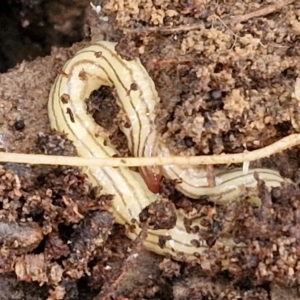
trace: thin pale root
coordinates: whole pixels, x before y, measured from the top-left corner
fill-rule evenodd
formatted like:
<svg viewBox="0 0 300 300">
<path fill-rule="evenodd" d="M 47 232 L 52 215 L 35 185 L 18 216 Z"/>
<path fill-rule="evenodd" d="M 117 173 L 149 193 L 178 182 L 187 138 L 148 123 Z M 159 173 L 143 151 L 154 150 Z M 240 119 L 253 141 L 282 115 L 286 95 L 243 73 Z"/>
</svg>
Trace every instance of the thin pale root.
<svg viewBox="0 0 300 300">
<path fill-rule="evenodd" d="M 58 156 L 31 154 L 24 154 L 0 152 L 0 162 L 9 162 L 30 164 L 51 165 L 85 166 L 97 166 L 102 167 L 106 166 L 117 167 L 134 167 L 161 165 L 208 165 L 227 164 L 249 162 L 268 157 L 272 155 L 293 147 L 300 144 L 300 134 L 292 134 L 270 145 L 260 149 L 249 152 L 233 154 L 210 155 L 204 156 L 180 156 L 158 157 L 132 157 L 120 158 L 114 157 L 106 158 L 86 158 L 80 157 Z"/>
</svg>

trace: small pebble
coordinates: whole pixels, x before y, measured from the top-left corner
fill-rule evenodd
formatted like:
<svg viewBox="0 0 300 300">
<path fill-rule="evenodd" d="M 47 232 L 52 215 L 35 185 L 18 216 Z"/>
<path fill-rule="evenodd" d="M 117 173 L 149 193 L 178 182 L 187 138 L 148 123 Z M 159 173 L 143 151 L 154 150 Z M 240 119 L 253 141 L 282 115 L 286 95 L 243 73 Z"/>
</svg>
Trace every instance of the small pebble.
<svg viewBox="0 0 300 300">
<path fill-rule="evenodd" d="M 23 120 L 19 120 L 15 122 L 14 125 L 15 129 L 19 131 L 21 131 L 25 128 L 25 124 Z"/>
</svg>

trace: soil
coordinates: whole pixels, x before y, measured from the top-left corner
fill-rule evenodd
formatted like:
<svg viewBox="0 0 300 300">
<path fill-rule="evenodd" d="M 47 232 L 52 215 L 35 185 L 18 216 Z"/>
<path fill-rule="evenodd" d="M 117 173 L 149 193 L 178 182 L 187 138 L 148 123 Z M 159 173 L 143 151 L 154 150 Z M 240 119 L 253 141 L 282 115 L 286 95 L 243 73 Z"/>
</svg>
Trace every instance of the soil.
<svg viewBox="0 0 300 300">
<path fill-rule="evenodd" d="M 159 0 L 97 1 L 102 8 L 99 14 L 86 1 L 8 1 L 8 6 L 19 23 L 19 30 L 28 34 L 35 45 L 27 48 L 32 57 L 18 55 L 1 66 L 0 71 L 12 66 L 14 60 L 21 63 L 0 76 L 0 151 L 9 152 L 62 155 L 75 155 L 76 151 L 67 137 L 50 129 L 47 113 L 47 104 L 50 88 L 63 65 L 78 50 L 89 44 L 90 40 L 109 40 L 118 42 L 117 51 L 127 59 L 139 57 L 154 81 L 161 101 L 157 110 L 156 124 L 161 136 L 176 155 L 235 153 L 261 148 L 283 137 L 300 131 L 299 99 L 295 95 L 295 86 L 300 73 L 297 68 L 300 62 L 300 1 L 225 1 L 185 0 L 163 1 Z M 92 187 L 78 168 L 24 165 L 12 162 L 0 165 L 0 264 L 1 278 L 0 299 L 216 299 L 300 299 L 300 234 L 299 146 L 271 157 L 251 163 L 251 167 L 264 167 L 276 169 L 296 183 L 268 191 L 262 181 L 258 180 L 257 193 L 263 202 L 260 207 L 249 205 L 246 192 L 241 199 L 226 206 L 218 206 L 208 201 L 197 202 L 185 197 L 174 189 L 174 184 L 166 179 L 161 182 L 161 192 L 179 208 L 202 210 L 210 219 L 212 225 L 205 238 L 211 247 L 199 264 L 179 262 L 145 251 L 141 246 L 143 235 L 136 241 L 127 240 L 122 226 L 115 224 L 111 210 L 112 196 L 101 193 L 101 187 Z M 118 129 L 118 110 L 111 95 L 103 102 L 98 90 L 89 98 L 88 105 L 98 124 L 112 131 L 112 142 L 124 156 L 130 155 L 123 135 Z M 240 249 L 228 249 L 219 244 L 218 237 L 234 232 L 236 240 L 245 242 L 248 247 Z M 0 49 L 8 59 L 11 49 L 23 51 L 18 40 L 9 34 L 3 38 L 11 46 Z M 107 102 L 113 119 L 99 113 L 99 106 Z M 49 52 L 51 45 L 67 46 L 76 40 L 80 42 L 68 48 L 53 47 L 50 56 L 41 57 Z M 41 27 L 37 35 L 33 34 L 35 26 Z M 33 61 L 20 61 L 26 57 L 32 59 L 38 55 Z"/>
</svg>

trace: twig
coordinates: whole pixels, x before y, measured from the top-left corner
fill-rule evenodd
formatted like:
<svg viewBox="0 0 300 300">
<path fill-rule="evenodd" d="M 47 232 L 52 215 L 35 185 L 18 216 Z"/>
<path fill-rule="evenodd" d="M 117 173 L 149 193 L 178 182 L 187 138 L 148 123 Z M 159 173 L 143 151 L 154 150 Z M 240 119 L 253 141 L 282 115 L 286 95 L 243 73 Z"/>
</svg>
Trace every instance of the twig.
<svg viewBox="0 0 300 300">
<path fill-rule="evenodd" d="M 292 4 L 296 0 L 280 0 L 275 4 L 271 4 L 252 12 L 242 15 L 231 16 L 228 20 L 235 23 L 244 22 L 254 18 L 265 16 L 280 10 L 283 7 Z M 123 30 L 125 34 L 153 32 L 169 33 L 173 33 L 183 31 L 189 31 L 198 29 L 202 27 L 204 23 L 198 23 L 195 24 L 180 25 L 176 27 L 169 27 L 165 26 L 157 27 L 148 27 L 129 29 L 125 29 Z M 223 23 L 224 26 L 224 22 Z"/>
<path fill-rule="evenodd" d="M 292 134 L 272 144 L 263 148 L 249 152 L 243 153 L 200 156 L 179 156 L 157 157 L 133 157 L 119 158 L 115 157 L 95 158 L 70 157 L 68 156 L 56 156 L 33 154 L 24 154 L 0 152 L 0 162 L 9 162 L 30 164 L 49 165 L 87 166 L 92 166 L 105 167 L 103 166 L 120 167 L 149 166 L 158 165 L 208 165 L 225 164 L 240 163 L 248 161 L 253 161 L 264 158 L 293 147 L 300 144 L 300 134 Z"/>
<path fill-rule="evenodd" d="M 199 29 L 199 28 L 204 25 L 201 22 L 200 24 L 184 25 L 180 25 L 176 27 L 169 27 L 165 26 L 157 27 L 148 27 L 129 29 L 125 29 L 122 31 L 126 34 L 129 33 L 141 33 L 152 32 L 171 33 L 183 31 L 187 31 Z"/>
<path fill-rule="evenodd" d="M 240 15 L 234 16 L 231 18 L 236 22 L 244 22 L 254 18 L 265 16 L 275 12 L 281 9 L 283 7 L 291 4 L 296 1 L 294 0 L 285 0 L 287 1 L 280 0 L 282 1 L 277 1 L 277 3 L 275 4 L 271 4 L 257 10 L 244 15 Z"/>
</svg>

